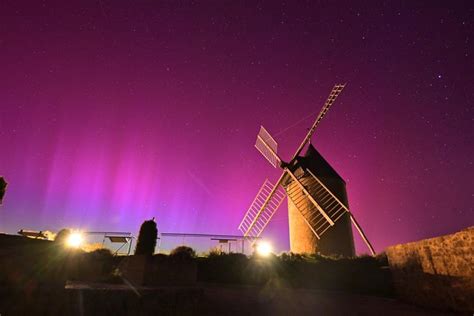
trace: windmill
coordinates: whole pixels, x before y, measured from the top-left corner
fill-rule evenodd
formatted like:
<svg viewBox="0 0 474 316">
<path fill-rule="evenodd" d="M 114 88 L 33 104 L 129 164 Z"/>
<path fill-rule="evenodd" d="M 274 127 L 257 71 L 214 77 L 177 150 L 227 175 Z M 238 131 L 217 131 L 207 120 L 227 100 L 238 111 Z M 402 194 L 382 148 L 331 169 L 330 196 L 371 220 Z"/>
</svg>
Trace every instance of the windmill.
<svg viewBox="0 0 474 316">
<path fill-rule="evenodd" d="M 332 90 L 322 109 L 305 137 L 288 163 L 283 161 L 277 154 L 278 144 L 262 125 L 258 134 L 255 146 L 273 167 L 283 169 L 282 174 L 274 184 L 266 179 L 257 194 L 243 218 L 238 228 L 251 242 L 255 242 L 260 236 L 286 197 L 288 197 L 288 214 L 291 251 L 295 253 L 317 253 L 347 256 L 355 255 L 351 224 L 352 222 L 369 249 L 373 256 L 375 251 L 355 218 L 349 209 L 346 190 L 344 181 L 319 153 L 310 142 L 311 138 L 319 124 L 345 86 L 345 84 L 336 84 Z M 299 156 L 307 144 L 309 145 L 304 155 Z"/>
</svg>

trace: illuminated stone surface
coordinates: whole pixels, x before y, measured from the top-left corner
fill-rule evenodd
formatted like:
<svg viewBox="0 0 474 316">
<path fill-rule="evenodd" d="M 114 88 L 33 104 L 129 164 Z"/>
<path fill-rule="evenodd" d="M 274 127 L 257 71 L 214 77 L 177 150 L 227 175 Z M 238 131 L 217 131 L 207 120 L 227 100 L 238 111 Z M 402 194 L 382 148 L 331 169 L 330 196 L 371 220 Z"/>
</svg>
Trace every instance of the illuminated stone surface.
<svg viewBox="0 0 474 316">
<path fill-rule="evenodd" d="M 288 201 L 288 214 L 290 241 L 290 250 L 295 253 L 320 253 L 326 255 L 339 255 L 349 257 L 355 255 L 354 244 L 350 219 L 347 213 L 341 217 L 341 218 L 318 239 L 307 225 L 300 212 L 289 198 Z M 299 167 L 307 168 L 313 172 L 338 199 L 346 206 L 348 206 L 348 200 L 344 181 L 330 165 L 326 161 L 312 145 L 310 145 L 304 156 L 297 158 L 297 162 L 294 168 L 295 175 L 302 172 Z M 309 199 L 304 202 L 310 206 L 311 202 Z"/>
<path fill-rule="evenodd" d="M 474 226 L 456 233 L 390 247 L 386 250 L 396 289 L 400 297 L 417 304 L 438 308 L 451 309 L 459 311 L 474 311 Z"/>
</svg>

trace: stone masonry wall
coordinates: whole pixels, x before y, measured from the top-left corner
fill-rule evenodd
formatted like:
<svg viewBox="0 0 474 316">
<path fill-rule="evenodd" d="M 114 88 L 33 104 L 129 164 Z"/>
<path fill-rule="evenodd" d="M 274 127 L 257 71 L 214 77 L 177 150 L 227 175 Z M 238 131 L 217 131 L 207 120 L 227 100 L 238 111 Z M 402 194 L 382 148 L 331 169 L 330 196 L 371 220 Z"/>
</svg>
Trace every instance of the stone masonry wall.
<svg viewBox="0 0 474 316">
<path fill-rule="evenodd" d="M 386 250 L 397 293 L 401 298 L 416 304 L 439 309 L 459 311 L 469 311 L 474 312 L 474 226 L 453 234 L 390 247 Z"/>
</svg>

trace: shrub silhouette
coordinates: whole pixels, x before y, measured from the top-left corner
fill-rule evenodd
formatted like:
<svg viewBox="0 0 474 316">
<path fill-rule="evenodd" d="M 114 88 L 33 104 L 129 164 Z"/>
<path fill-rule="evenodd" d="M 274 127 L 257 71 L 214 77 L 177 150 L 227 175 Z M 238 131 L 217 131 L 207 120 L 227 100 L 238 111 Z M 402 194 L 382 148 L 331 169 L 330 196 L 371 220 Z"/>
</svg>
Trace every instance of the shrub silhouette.
<svg viewBox="0 0 474 316">
<path fill-rule="evenodd" d="M 91 266 L 95 265 L 100 267 L 101 272 L 108 275 L 112 274 L 114 266 L 114 257 L 109 249 L 101 248 L 103 249 L 98 249 L 88 253 L 83 254 L 83 259 L 85 263 Z"/>
<path fill-rule="evenodd" d="M 140 228 L 139 235 L 135 251 L 135 255 L 153 255 L 155 249 L 157 237 L 157 227 L 154 218 L 150 220 L 144 221 Z"/>
<path fill-rule="evenodd" d="M 70 229 L 65 228 L 63 229 L 62 229 L 57 233 L 55 238 L 54 241 L 57 245 L 61 245 L 65 244 L 68 237 L 71 233 Z"/>
<path fill-rule="evenodd" d="M 113 254 L 112 253 L 109 249 L 105 248 L 101 248 L 92 251 L 87 254 L 92 258 L 100 260 L 109 260 L 113 258 Z"/>
<path fill-rule="evenodd" d="M 170 256 L 174 258 L 183 259 L 191 259 L 196 257 L 196 254 L 195 250 L 190 247 L 186 246 L 179 246 L 175 248 L 170 252 Z"/>
</svg>

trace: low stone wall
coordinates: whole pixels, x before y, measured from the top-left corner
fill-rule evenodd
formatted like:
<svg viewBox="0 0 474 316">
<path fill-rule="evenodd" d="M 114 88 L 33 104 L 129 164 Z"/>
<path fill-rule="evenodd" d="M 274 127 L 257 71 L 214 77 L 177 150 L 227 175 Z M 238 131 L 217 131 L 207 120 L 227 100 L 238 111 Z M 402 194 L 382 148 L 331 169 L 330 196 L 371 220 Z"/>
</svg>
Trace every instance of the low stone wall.
<svg viewBox="0 0 474 316">
<path fill-rule="evenodd" d="M 458 311 L 469 311 L 474 312 L 474 226 L 459 232 L 449 235 L 388 247 L 386 251 L 396 290 L 401 298 L 416 304 L 434 308 Z"/>
</svg>

